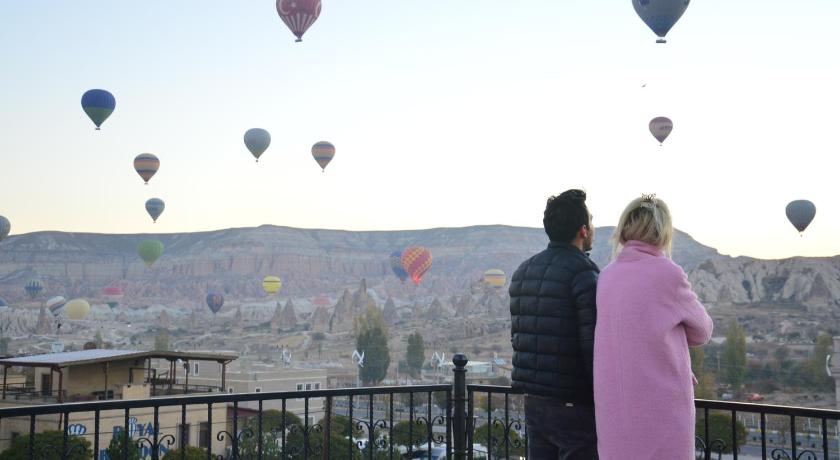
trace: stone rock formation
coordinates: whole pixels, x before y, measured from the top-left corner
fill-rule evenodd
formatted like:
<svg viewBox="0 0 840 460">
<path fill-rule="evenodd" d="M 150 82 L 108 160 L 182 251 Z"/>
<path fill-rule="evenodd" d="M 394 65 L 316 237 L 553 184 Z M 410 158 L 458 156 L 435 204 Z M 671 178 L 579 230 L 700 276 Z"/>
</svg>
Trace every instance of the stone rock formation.
<svg viewBox="0 0 840 460">
<path fill-rule="evenodd" d="M 325 306 L 319 306 L 312 314 L 309 321 L 311 330 L 317 332 L 329 332 L 330 328 L 330 316 Z"/>
<path fill-rule="evenodd" d="M 400 319 L 399 314 L 397 311 L 395 304 L 392 298 L 388 297 L 383 309 L 383 318 L 385 322 L 389 325 L 393 325 L 397 323 Z"/>
<path fill-rule="evenodd" d="M 292 328 L 296 327 L 298 323 L 297 316 L 294 304 L 290 298 L 285 305 L 282 313 L 281 322 L 281 328 Z"/>
<path fill-rule="evenodd" d="M 51 334 L 53 328 L 51 315 L 48 314 L 46 308 L 42 305 L 39 311 L 37 322 L 35 329 L 35 333 L 41 335 Z"/>
</svg>

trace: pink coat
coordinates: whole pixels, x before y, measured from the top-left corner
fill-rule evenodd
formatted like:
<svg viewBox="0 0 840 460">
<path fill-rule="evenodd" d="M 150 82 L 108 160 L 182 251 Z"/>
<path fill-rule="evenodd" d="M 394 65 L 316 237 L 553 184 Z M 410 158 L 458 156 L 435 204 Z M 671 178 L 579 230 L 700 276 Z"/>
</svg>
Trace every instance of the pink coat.
<svg viewBox="0 0 840 460">
<path fill-rule="evenodd" d="M 629 241 L 624 247 L 618 258 L 600 273 L 597 290 L 597 318 L 594 349 L 594 392 L 599 456 L 601 460 L 649 459 L 654 460 L 693 460 L 695 432 L 694 382 L 688 347 L 703 345 L 710 340 L 713 327 L 712 321 L 692 290 L 684 271 L 654 246 L 638 241 Z"/>
</svg>

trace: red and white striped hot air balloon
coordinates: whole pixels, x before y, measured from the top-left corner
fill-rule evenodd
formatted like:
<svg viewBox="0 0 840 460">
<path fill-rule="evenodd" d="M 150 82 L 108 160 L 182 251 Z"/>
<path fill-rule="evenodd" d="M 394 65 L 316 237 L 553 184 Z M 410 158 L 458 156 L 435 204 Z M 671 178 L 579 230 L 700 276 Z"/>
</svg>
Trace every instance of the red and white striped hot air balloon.
<svg viewBox="0 0 840 460">
<path fill-rule="evenodd" d="M 413 281 L 415 285 L 419 285 L 426 272 L 431 268 L 432 262 L 432 256 L 430 251 L 423 247 L 418 246 L 416 247 L 409 247 L 402 252 L 401 261 L 404 269 Z"/>
<path fill-rule="evenodd" d="M 276 0 L 276 6 L 277 12 L 283 21 L 295 35 L 297 38 L 296 42 L 301 42 L 304 34 L 318 18 L 321 12 L 321 0 Z"/>
</svg>

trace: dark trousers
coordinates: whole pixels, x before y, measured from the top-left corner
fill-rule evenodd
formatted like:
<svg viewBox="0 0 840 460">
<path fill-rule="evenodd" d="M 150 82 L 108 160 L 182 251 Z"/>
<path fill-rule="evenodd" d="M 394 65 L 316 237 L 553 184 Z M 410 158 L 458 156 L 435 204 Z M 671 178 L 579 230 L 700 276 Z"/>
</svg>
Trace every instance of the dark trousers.
<svg viewBox="0 0 840 460">
<path fill-rule="evenodd" d="M 525 412 L 528 436 L 528 457 L 532 460 L 598 460 L 594 406 L 569 405 L 559 400 L 553 398 L 525 395 Z"/>
</svg>

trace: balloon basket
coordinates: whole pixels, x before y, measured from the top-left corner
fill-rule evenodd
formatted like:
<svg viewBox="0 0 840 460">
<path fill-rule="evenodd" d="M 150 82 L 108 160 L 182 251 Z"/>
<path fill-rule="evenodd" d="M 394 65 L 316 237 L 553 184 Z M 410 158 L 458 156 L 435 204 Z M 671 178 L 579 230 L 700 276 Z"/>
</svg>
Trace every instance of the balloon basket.
<svg viewBox="0 0 840 460">
<path fill-rule="evenodd" d="M 656 43 L 660 44 L 664 44 L 668 42 L 663 38 L 660 38 L 656 40 Z"/>
<path fill-rule="evenodd" d="M 100 130 L 100 127 L 96 127 L 95 130 L 98 131 Z"/>
</svg>

